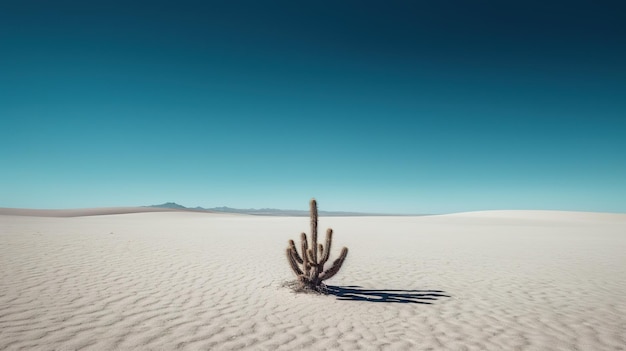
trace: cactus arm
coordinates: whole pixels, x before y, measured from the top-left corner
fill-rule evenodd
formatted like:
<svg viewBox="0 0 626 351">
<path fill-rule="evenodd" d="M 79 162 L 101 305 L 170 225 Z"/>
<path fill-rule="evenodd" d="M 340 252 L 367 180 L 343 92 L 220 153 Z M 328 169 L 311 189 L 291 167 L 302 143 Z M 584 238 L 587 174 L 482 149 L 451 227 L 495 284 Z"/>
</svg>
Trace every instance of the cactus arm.
<svg viewBox="0 0 626 351">
<path fill-rule="evenodd" d="M 303 275 L 303 273 L 298 266 L 294 256 L 294 253 L 291 248 L 287 248 L 286 251 L 287 256 L 290 266 L 295 274 L 299 276 Z"/>
<path fill-rule="evenodd" d="M 325 262 L 323 261 L 322 260 L 324 253 L 324 246 L 322 244 L 318 244 L 318 254 L 319 256 L 318 261 L 318 265 L 319 263 L 322 267 Z"/>
<path fill-rule="evenodd" d="M 339 258 L 334 261 L 332 266 L 329 269 L 322 273 L 320 277 L 320 281 L 321 281 L 332 278 L 340 269 L 344 261 L 347 256 L 348 250 L 345 246 L 341 252 Z"/>
<path fill-rule="evenodd" d="M 294 242 L 293 240 L 289 240 L 289 249 L 291 249 L 294 255 L 294 257 L 297 262 L 297 263 L 302 264 L 303 262 L 303 260 L 298 253 Z"/>
<path fill-rule="evenodd" d="M 330 228 L 328 228 L 326 234 L 325 251 L 323 251 L 322 256 L 320 263 L 323 265 L 324 264 L 328 261 L 330 253 L 332 240 L 333 230 Z"/>
<path fill-rule="evenodd" d="M 310 247 L 307 252 L 308 259 L 310 264 L 313 265 L 318 265 L 314 262 L 316 261 L 312 258 L 314 257 L 313 251 Z"/>
<path fill-rule="evenodd" d="M 307 238 L 305 233 L 301 233 L 301 250 L 302 254 L 303 266 L 302 266 L 306 274 L 310 273 L 309 272 L 310 266 L 309 261 L 307 255 L 308 247 Z"/>
</svg>

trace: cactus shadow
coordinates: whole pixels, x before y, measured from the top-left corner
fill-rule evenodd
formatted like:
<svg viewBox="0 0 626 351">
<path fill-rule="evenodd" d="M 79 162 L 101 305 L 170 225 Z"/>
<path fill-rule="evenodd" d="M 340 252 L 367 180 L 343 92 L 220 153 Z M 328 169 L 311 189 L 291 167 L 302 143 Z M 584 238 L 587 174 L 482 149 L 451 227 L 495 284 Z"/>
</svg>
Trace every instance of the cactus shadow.
<svg viewBox="0 0 626 351">
<path fill-rule="evenodd" d="M 362 301 L 378 303 L 402 303 L 425 304 L 431 304 L 437 300 L 444 297 L 451 297 L 440 290 L 409 290 L 387 289 L 365 289 L 360 286 L 329 286 L 326 287 L 327 294 L 336 296 L 338 300 L 358 301 Z"/>
</svg>

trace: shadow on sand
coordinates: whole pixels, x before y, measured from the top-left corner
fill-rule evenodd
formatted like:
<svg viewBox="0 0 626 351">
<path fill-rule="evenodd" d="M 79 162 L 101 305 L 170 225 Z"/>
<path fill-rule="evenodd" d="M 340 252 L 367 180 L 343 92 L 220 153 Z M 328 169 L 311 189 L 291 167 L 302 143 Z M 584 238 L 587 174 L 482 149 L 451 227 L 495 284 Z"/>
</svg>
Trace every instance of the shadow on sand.
<svg viewBox="0 0 626 351">
<path fill-rule="evenodd" d="M 359 286 L 329 286 L 326 287 L 328 294 L 336 296 L 338 300 L 362 301 L 382 303 L 403 303 L 426 304 L 430 304 L 442 297 L 451 297 L 443 291 L 437 290 L 405 290 L 383 289 L 364 289 Z"/>
</svg>

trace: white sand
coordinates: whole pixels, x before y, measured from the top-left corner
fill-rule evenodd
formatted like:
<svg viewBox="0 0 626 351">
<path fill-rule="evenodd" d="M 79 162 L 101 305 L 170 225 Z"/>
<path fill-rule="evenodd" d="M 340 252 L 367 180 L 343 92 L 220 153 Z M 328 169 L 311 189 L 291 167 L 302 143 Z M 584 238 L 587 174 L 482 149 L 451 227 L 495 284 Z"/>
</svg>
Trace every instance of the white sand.
<svg viewBox="0 0 626 351">
<path fill-rule="evenodd" d="M 357 297 L 341 300 L 336 296 L 297 295 L 279 285 L 293 277 L 283 254 L 287 241 L 308 230 L 307 217 L 263 217 L 183 212 L 161 212 L 58 218 L 18 216 L 5 209 L 0 214 L 0 350 L 136 350 L 237 350 L 326 350 L 626 350 L 626 215 L 529 211 L 498 211 L 423 217 L 321 217 L 320 229 L 335 228 L 333 257 L 344 244 L 351 249 L 343 269 L 328 283 L 337 286 L 356 286 Z M 374 290 L 387 290 L 384 300 Z"/>
</svg>

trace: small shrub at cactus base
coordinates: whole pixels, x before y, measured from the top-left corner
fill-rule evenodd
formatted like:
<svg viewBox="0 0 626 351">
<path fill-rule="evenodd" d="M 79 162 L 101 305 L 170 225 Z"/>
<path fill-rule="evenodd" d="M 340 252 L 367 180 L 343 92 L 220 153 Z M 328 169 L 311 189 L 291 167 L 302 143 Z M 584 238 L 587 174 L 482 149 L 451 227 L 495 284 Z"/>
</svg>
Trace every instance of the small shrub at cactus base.
<svg viewBox="0 0 626 351">
<path fill-rule="evenodd" d="M 325 292 L 325 286 L 324 281 L 333 277 L 340 269 L 348 253 L 348 249 L 343 247 L 339 256 L 328 269 L 324 269 L 325 262 L 329 261 L 332 241 L 333 230 L 329 228 L 326 232 L 325 244 L 318 244 L 317 239 L 318 214 L 316 199 L 311 199 L 310 204 L 311 237 L 310 244 L 305 233 L 301 233 L 301 248 L 299 253 L 294 240 L 289 240 L 286 252 L 287 258 L 291 268 L 298 278 L 297 287 L 293 290 L 300 291 L 306 291 Z"/>
</svg>

